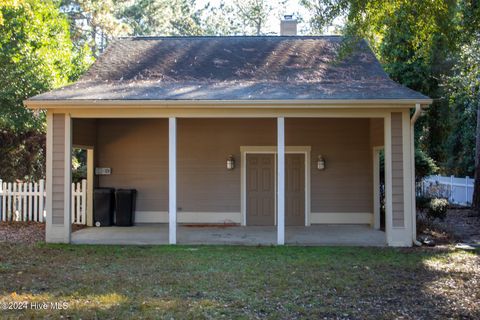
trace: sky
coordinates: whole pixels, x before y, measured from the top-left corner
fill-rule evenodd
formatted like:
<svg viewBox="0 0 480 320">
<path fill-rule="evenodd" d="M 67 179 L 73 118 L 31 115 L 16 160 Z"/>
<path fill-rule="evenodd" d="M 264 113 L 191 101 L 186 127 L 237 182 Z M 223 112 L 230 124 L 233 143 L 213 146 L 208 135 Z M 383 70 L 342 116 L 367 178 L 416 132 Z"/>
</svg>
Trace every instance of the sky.
<svg viewBox="0 0 480 320">
<path fill-rule="evenodd" d="M 287 0 L 285 7 L 285 10 L 276 10 L 279 11 L 283 11 L 283 14 L 299 14 L 302 18 L 304 22 L 298 24 L 298 33 L 303 34 L 308 33 L 308 21 L 310 20 L 311 16 L 310 12 L 300 5 L 299 0 Z M 276 11 L 269 16 L 265 29 L 267 34 L 279 34 L 280 28 L 280 17 L 276 16 Z M 197 0 L 196 2 L 197 8 L 203 8 L 206 4 L 210 3 L 214 7 L 220 5 L 220 0 Z M 325 34 L 332 34 L 335 28 L 331 27 L 326 30 Z M 277 7 L 279 6 L 278 1 L 270 0 L 272 6 Z M 343 22 L 339 19 L 334 23 L 339 24 Z M 223 0 L 227 3 L 231 2 L 231 0 Z"/>
</svg>

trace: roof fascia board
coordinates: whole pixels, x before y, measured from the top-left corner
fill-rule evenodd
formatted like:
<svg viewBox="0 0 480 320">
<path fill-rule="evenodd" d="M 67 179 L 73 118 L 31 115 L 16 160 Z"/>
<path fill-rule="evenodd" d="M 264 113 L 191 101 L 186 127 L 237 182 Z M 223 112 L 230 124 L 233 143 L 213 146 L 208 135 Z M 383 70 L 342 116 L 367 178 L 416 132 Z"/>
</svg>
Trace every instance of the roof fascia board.
<svg viewBox="0 0 480 320">
<path fill-rule="evenodd" d="M 189 101 L 183 100 L 25 100 L 24 103 L 27 108 L 34 109 L 47 109 L 77 107 L 126 108 L 136 107 L 151 108 L 197 108 L 207 106 L 210 108 L 222 108 L 226 107 L 245 108 L 289 108 L 299 106 L 303 108 L 328 108 L 332 107 L 339 108 L 343 107 L 345 108 L 360 107 L 364 108 L 393 107 L 404 107 L 407 105 L 414 106 L 418 104 L 426 106 L 432 103 L 433 99 L 364 99 L 362 100 L 193 100 Z"/>
</svg>

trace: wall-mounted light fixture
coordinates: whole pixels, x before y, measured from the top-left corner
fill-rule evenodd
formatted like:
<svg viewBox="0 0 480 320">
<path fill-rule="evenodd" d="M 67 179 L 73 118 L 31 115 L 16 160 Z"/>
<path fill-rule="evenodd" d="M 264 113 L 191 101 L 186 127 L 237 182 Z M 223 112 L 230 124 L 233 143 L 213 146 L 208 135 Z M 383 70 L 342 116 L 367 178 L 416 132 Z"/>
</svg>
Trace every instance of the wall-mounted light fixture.
<svg viewBox="0 0 480 320">
<path fill-rule="evenodd" d="M 233 156 L 234 155 L 229 155 L 226 161 L 226 164 L 227 170 L 233 170 L 235 167 L 235 160 Z"/>
<path fill-rule="evenodd" d="M 317 168 L 319 170 L 325 170 L 325 160 L 322 155 L 318 155 Z"/>
</svg>

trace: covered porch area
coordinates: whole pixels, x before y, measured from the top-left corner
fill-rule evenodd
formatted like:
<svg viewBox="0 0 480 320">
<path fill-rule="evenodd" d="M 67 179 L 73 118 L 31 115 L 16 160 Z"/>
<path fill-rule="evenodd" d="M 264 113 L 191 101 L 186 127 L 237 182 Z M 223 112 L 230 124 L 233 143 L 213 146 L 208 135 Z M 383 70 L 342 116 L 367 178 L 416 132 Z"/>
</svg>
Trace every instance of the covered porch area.
<svg viewBox="0 0 480 320">
<path fill-rule="evenodd" d="M 134 115 L 127 111 L 87 111 L 48 114 L 51 157 L 50 170 L 52 184 L 50 190 L 57 190 L 50 205 L 53 215 L 47 226 L 47 241 L 92 244 L 180 244 L 311 245 L 408 246 L 412 243 L 413 225 L 411 217 L 412 210 L 410 123 L 408 108 L 392 112 L 386 109 L 339 110 L 291 108 L 279 111 L 264 111 L 253 115 L 251 110 L 208 111 L 200 109 L 190 113 L 174 110 Z M 76 145 L 91 150 L 90 173 L 99 168 L 102 173 L 89 178 L 90 190 L 97 187 L 132 188 L 138 190 L 134 227 L 95 227 L 91 209 L 87 220 L 90 227 L 72 233 L 70 211 L 71 151 Z M 380 154 L 383 150 L 384 154 L 385 193 L 383 201 L 380 194 Z M 92 207 L 92 191 L 87 202 Z M 386 206 L 382 214 L 381 201 Z"/>
<path fill-rule="evenodd" d="M 386 246 L 385 232 L 373 229 L 367 225 L 325 225 L 313 225 L 308 227 L 296 226 L 285 226 L 285 242 L 290 245 L 309 246 Z M 265 246 L 277 244 L 277 231 L 275 226 L 209 226 L 179 225 L 177 229 L 177 243 L 185 245 L 236 245 Z M 168 224 L 141 224 L 131 227 L 85 228 L 72 233 L 72 243 L 78 244 L 133 245 L 157 245 L 169 243 L 168 230 Z"/>
</svg>

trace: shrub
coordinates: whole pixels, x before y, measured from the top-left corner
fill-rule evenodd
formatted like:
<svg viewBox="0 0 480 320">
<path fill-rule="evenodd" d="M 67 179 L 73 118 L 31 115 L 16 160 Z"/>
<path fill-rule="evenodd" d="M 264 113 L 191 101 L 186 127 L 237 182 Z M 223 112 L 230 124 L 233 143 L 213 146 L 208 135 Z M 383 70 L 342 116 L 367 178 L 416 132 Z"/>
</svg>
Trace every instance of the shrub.
<svg viewBox="0 0 480 320">
<path fill-rule="evenodd" d="M 438 198 L 432 198 L 430 202 L 427 213 L 427 217 L 431 220 L 438 219 L 443 220 L 446 216 L 447 211 L 449 203 L 446 199 Z"/>
<path fill-rule="evenodd" d="M 429 208 L 430 203 L 432 199 L 432 198 L 426 195 L 420 195 L 416 197 L 416 209 L 422 212 Z"/>
</svg>

